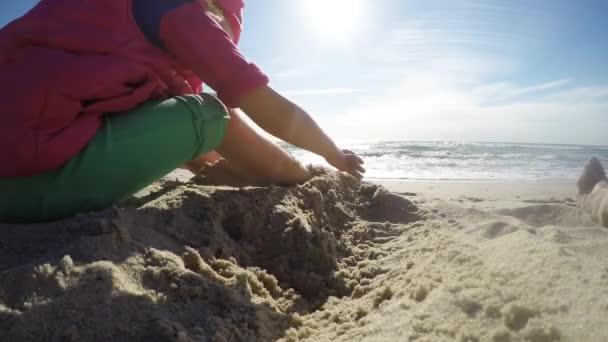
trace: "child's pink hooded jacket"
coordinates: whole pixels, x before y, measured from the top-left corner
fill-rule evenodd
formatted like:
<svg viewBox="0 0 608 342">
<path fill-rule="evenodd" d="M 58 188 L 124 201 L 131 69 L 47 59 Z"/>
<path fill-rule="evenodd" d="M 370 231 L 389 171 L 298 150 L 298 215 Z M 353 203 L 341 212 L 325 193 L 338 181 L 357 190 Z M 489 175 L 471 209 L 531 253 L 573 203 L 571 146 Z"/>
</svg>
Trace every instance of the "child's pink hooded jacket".
<svg viewBox="0 0 608 342">
<path fill-rule="evenodd" d="M 227 35 L 204 10 L 201 4 L 192 0 L 43 0 L 23 17 L 11 23 L 0 30 L 0 128 L 0 177 L 23 177 L 56 169 L 78 153 L 95 134 L 100 125 L 102 115 L 129 111 L 147 100 L 201 92 L 202 81 L 217 91 L 220 98 L 228 107 L 238 107 L 241 97 L 250 90 L 268 83 L 267 77 L 254 65 L 245 60 Z M 221 0 L 219 4 L 232 14 L 227 17 L 232 24 L 240 24 L 241 0 Z"/>
</svg>

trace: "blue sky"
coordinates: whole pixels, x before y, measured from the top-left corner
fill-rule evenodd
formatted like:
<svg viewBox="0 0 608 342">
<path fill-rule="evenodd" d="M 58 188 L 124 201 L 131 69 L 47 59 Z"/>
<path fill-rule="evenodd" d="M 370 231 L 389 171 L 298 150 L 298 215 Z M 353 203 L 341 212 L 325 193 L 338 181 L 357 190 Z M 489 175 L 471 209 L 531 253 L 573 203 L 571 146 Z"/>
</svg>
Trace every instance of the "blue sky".
<svg viewBox="0 0 608 342">
<path fill-rule="evenodd" d="M 246 3 L 245 30 L 241 44 L 243 54 L 268 74 L 274 87 L 308 110 L 330 134 L 340 140 L 433 140 L 534 142 L 608 145 L 608 20 L 608 1 L 599 0 L 507 1 L 379 0 L 250 0 Z M 27 11 L 36 1 L 20 0 L 0 3 L 0 24 L 4 24 Z"/>
</svg>

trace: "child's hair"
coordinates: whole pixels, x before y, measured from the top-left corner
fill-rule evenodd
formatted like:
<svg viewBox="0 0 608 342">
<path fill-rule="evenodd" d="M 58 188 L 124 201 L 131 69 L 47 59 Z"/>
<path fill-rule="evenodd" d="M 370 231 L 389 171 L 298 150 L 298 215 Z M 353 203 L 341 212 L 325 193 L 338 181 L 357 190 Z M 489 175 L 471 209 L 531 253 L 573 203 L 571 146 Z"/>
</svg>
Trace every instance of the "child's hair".
<svg viewBox="0 0 608 342">
<path fill-rule="evenodd" d="M 225 16 L 223 10 L 216 4 L 214 0 L 205 0 L 206 8 L 209 13 L 213 15 L 218 22 L 221 22 L 225 20 Z"/>
<path fill-rule="evenodd" d="M 196 0 L 204 6 L 206 12 L 210 14 L 213 19 L 227 32 L 234 43 L 238 45 L 242 29 L 242 12 L 244 5 L 243 0 Z"/>
</svg>

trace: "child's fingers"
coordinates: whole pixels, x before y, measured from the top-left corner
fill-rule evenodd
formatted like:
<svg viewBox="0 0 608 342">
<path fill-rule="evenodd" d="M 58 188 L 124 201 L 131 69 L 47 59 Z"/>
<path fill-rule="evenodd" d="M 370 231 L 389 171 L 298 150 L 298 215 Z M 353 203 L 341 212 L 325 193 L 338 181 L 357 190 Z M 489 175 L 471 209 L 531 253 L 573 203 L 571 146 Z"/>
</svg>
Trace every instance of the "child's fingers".
<svg viewBox="0 0 608 342">
<path fill-rule="evenodd" d="M 356 171 L 362 173 L 363 175 L 366 171 L 367 170 L 360 165 L 357 165 L 356 167 Z"/>
<path fill-rule="evenodd" d="M 362 165 L 363 164 L 359 157 L 358 157 L 354 155 L 348 155 L 346 156 L 348 165 L 350 169 L 361 173 L 365 173 L 365 170 Z"/>
<path fill-rule="evenodd" d="M 350 174 L 352 175 L 359 180 L 363 179 L 363 175 L 361 173 L 355 172 Z"/>
<path fill-rule="evenodd" d="M 363 178 L 363 173 L 365 173 L 365 170 L 362 165 L 364 163 L 363 160 L 351 151 L 349 150 L 341 150 L 342 153 L 339 159 L 333 160 L 327 159 L 330 165 L 334 166 L 339 170 L 349 174 L 360 180 Z"/>
<path fill-rule="evenodd" d="M 365 172 L 358 164 L 354 164 L 348 163 L 348 165 L 344 168 L 340 170 L 351 175 L 360 180 L 363 178 L 363 173 Z"/>
<path fill-rule="evenodd" d="M 364 163 L 363 159 L 362 159 L 358 156 L 352 151 L 350 150 L 345 150 L 347 149 L 343 150 L 343 153 L 348 156 L 352 156 L 356 159 L 359 164 L 363 164 Z"/>
<path fill-rule="evenodd" d="M 364 162 L 360 157 L 356 156 L 355 157 L 356 162 L 359 167 L 364 168 L 361 166 L 365 163 Z"/>
<path fill-rule="evenodd" d="M 365 173 L 365 168 L 363 168 L 363 166 L 355 161 L 354 161 L 350 163 L 349 168 L 352 170 L 357 171 L 355 172 Z"/>
</svg>

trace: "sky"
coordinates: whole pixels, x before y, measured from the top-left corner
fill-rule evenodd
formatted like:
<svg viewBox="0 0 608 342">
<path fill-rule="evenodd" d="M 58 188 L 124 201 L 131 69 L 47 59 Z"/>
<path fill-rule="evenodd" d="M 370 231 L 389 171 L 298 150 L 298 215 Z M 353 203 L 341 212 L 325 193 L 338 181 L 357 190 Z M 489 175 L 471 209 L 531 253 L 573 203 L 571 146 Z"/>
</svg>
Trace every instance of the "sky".
<svg viewBox="0 0 608 342">
<path fill-rule="evenodd" d="M 507 1 L 485 0 L 450 1 L 440 0 L 246 0 L 245 27 L 240 47 L 246 58 L 259 66 L 271 78 L 271 86 L 307 110 L 333 138 L 339 141 L 392 141 L 399 140 L 448 141 L 489 141 L 608 145 L 608 19 L 608 0 L 513 0 Z M 27 12 L 37 1 L 21 0 L 0 3 L 0 26 Z"/>
</svg>

